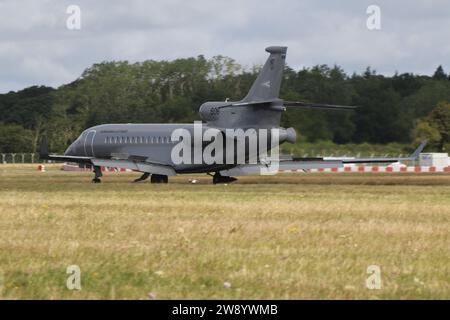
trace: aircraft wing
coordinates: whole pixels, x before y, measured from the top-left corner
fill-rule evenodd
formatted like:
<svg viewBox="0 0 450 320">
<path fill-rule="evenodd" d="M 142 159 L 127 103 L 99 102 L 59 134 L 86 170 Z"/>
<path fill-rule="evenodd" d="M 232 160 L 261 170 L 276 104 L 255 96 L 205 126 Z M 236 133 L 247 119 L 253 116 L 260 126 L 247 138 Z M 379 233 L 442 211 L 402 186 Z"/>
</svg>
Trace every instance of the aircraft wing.
<svg viewBox="0 0 450 320">
<path fill-rule="evenodd" d="M 329 168 L 340 168 L 344 166 L 344 164 L 359 163 L 392 163 L 402 161 L 415 161 L 426 145 L 426 141 L 423 141 L 418 147 L 409 157 L 380 157 L 358 158 L 293 158 L 281 159 L 275 163 L 243 164 L 230 169 L 224 170 L 219 173 L 224 176 L 237 176 L 259 174 L 267 173 L 268 174 L 272 173 L 273 174 L 278 172 L 272 170 L 284 171 L 297 170 L 322 169 Z"/>
<path fill-rule="evenodd" d="M 39 157 L 42 160 L 48 160 L 64 162 L 73 162 L 83 164 L 92 164 L 91 159 L 94 159 L 91 157 L 75 156 L 71 156 L 52 154 L 48 154 L 46 155 L 40 154 Z"/>
<path fill-rule="evenodd" d="M 143 172 L 147 172 L 153 174 L 157 174 L 171 176 L 177 175 L 176 174 L 175 170 L 170 166 L 160 164 L 156 164 L 143 161 L 120 160 L 102 159 L 98 159 L 94 158 L 90 160 L 94 166 L 104 166 L 121 168 L 130 169 L 136 171 Z"/>
<path fill-rule="evenodd" d="M 230 169 L 220 171 L 221 176 L 233 176 L 256 175 L 265 173 L 270 174 L 278 173 L 270 168 L 275 168 L 279 171 L 296 170 L 305 170 L 323 168 L 334 168 L 343 167 L 343 163 L 340 161 L 295 161 L 289 160 L 291 161 L 281 161 L 276 164 L 276 166 L 270 166 L 267 164 L 258 163 L 260 164 L 247 164 L 239 165 Z"/>
<path fill-rule="evenodd" d="M 66 162 L 70 162 L 94 166 L 103 166 L 121 168 L 130 169 L 135 171 L 146 172 L 153 174 L 172 176 L 176 174 L 174 169 L 170 166 L 157 163 L 148 162 L 145 157 L 137 156 L 130 156 L 126 159 L 105 159 L 83 156 L 71 156 L 65 155 L 49 154 L 47 142 L 45 138 L 42 142 L 40 149 L 39 156 L 41 160 L 48 160 Z"/>
<path fill-rule="evenodd" d="M 357 158 L 346 158 L 341 160 L 344 164 L 359 163 L 390 163 L 402 161 L 412 161 L 417 160 L 418 157 L 425 147 L 427 143 L 427 141 L 423 141 L 410 156 L 406 157 L 379 157 Z M 333 158 L 329 158 L 327 159 L 331 159 Z"/>
<path fill-rule="evenodd" d="M 45 157 L 41 157 L 41 159 L 66 162 L 71 162 L 88 165 L 97 166 L 103 166 L 128 169 L 141 172 L 147 172 L 153 174 L 157 174 L 171 176 L 176 175 L 175 171 L 172 167 L 165 165 L 160 164 L 156 164 L 144 161 L 121 160 L 107 159 L 103 159 L 91 157 L 66 156 L 60 155 L 56 155 L 52 154 Z"/>
</svg>

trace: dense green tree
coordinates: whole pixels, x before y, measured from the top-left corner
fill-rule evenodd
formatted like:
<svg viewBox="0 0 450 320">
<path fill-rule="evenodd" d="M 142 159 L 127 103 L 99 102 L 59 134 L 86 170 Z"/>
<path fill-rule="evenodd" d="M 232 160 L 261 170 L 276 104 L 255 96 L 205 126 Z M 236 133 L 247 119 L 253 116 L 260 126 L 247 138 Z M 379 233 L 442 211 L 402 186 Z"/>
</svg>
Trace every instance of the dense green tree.
<svg viewBox="0 0 450 320">
<path fill-rule="evenodd" d="M 439 140 L 438 145 L 439 149 L 443 151 L 445 150 L 445 146 L 450 143 L 450 103 L 446 102 L 440 102 L 431 112 L 428 120 L 431 126 L 437 129 L 440 134 L 441 139 Z"/>
<path fill-rule="evenodd" d="M 33 133 L 19 125 L 15 124 L 0 124 L 0 153 L 30 152 L 34 151 L 32 143 L 33 139 Z"/>
<path fill-rule="evenodd" d="M 19 91 L 0 95 L 0 126 L 5 130 L 25 130 L 24 137 L 28 141 L 27 150 L 36 150 L 39 138 L 44 134 L 48 136 L 54 151 L 61 152 L 87 127 L 108 122 L 122 123 L 131 122 L 155 123 L 160 122 L 190 122 L 199 118 L 197 112 L 200 105 L 206 101 L 239 100 L 245 96 L 262 66 L 256 65 L 249 69 L 244 69 L 233 59 L 219 55 L 209 59 L 202 56 L 166 61 L 149 60 L 136 63 L 124 61 L 100 62 L 86 69 L 78 79 L 57 89 L 35 86 Z M 282 117 L 282 126 L 296 128 L 302 141 L 308 142 L 331 141 L 335 143 L 358 143 L 365 142 L 383 144 L 394 142 L 408 143 L 422 135 L 434 137 L 437 147 L 444 148 L 446 143 L 445 128 L 430 123 L 432 109 L 440 101 L 450 101 L 450 81 L 442 81 L 447 78 L 442 67 L 438 67 L 432 77 L 407 73 L 386 77 L 369 68 L 361 74 L 348 75 L 338 66 L 317 65 L 313 67 L 296 70 L 286 66 L 280 95 L 282 99 L 358 106 L 358 110 L 348 112 L 307 110 L 290 107 Z M 3 138 L 3 142 L 11 150 L 10 135 Z"/>
<path fill-rule="evenodd" d="M 433 75 L 433 78 L 437 80 L 446 80 L 447 78 L 447 76 L 444 71 L 442 66 L 440 65 L 439 65 Z"/>
<path fill-rule="evenodd" d="M 418 121 L 416 126 L 413 131 L 413 137 L 415 141 L 427 139 L 430 143 L 432 145 L 436 146 L 439 151 L 448 151 L 445 146 L 450 145 L 450 102 L 440 102 L 429 114 L 428 116 Z"/>
<path fill-rule="evenodd" d="M 38 139 L 47 124 L 54 115 L 53 110 L 53 95 L 54 89 L 49 87 L 40 86 L 32 86 L 16 93 L 12 92 L 5 95 L 0 95 L 0 122 L 13 124 L 17 124 L 29 130 L 32 134 L 32 140 L 29 142 L 31 150 L 36 150 Z"/>
</svg>

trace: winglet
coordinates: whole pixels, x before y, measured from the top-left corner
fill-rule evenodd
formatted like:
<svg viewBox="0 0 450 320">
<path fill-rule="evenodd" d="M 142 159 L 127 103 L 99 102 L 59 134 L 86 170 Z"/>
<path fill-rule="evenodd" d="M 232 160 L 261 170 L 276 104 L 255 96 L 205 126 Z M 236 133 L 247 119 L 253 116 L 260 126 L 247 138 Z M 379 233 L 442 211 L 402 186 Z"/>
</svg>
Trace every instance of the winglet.
<svg viewBox="0 0 450 320">
<path fill-rule="evenodd" d="M 420 145 L 417 148 L 411 155 L 410 158 L 416 160 L 425 147 L 427 143 L 427 140 L 423 140 L 425 141 L 422 141 Z"/>
<path fill-rule="evenodd" d="M 40 159 L 47 159 L 49 154 L 48 140 L 46 136 L 43 136 L 41 140 L 39 151 L 39 155 Z"/>
</svg>

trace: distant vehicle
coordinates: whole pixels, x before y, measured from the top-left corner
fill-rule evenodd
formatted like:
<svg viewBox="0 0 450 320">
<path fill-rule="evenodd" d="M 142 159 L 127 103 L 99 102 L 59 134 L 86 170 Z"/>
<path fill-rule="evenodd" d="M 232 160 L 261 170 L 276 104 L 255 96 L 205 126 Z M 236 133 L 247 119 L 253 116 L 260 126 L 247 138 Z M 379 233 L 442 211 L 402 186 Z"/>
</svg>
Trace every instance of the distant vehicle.
<svg viewBox="0 0 450 320">
<path fill-rule="evenodd" d="M 284 142 L 296 143 L 296 133 L 294 129 L 280 127 L 281 114 L 288 107 L 336 110 L 351 110 L 356 107 L 304 102 L 284 101 L 278 97 L 286 58 L 287 47 L 272 46 L 265 49 L 270 55 L 247 95 L 242 100 L 235 102 L 226 101 L 214 102 L 206 102 L 200 106 L 199 113 L 203 121 L 200 134 L 204 134 L 209 130 L 215 130 L 214 138 L 208 141 L 203 140 L 199 143 L 186 140 L 186 134 L 182 139 L 174 133 L 183 130 L 192 136 L 196 136 L 196 124 L 103 124 L 86 129 L 69 147 L 63 155 L 49 154 L 47 140 L 43 139 L 40 150 L 40 159 L 79 163 L 80 166 L 92 166 L 94 170 L 93 182 L 98 183 L 102 175 L 101 166 L 127 168 L 144 174 L 134 181 L 142 181 L 151 176 L 151 183 L 168 183 L 168 176 L 186 173 L 206 173 L 213 176 L 213 183 L 227 183 L 236 180 L 234 176 L 260 173 L 273 164 L 280 170 L 302 170 L 340 167 L 348 163 L 372 163 L 376 162 L 389 163 L 405 160 L 415 160 L 426 143 L 421 144 L 411 156 L 404 158 L 355 158 L 339 159 L 282 157 L 270 158 L 260 151 L 249 148 L 249 136 L 241 137 L 229 134 L 229 130 L 238 130 L 256 132 L 258 144 L 263 139 L 259 132 L 267 131 L 265 145 L 270 152 Z M 218 147 L 212 153 L 216 160 L 212 162 L 200 157 L 200 161 L 195 161 L 196 155 L 210 149 L 212 143 L 218 141 L 234 142 L 232 146 L 225 143 Z M 174 160 L 174 149 L 183 149 L 183 156 L 195 160 L 180 163 Z M 234 143 L 238 143 L 241 138 L 245 150 L 237 150 Z M 225 160 L 227 154 L 232 148 L 237 154 Z M 237 161 L 240 154 L 246 161 Z"/>
</svg>

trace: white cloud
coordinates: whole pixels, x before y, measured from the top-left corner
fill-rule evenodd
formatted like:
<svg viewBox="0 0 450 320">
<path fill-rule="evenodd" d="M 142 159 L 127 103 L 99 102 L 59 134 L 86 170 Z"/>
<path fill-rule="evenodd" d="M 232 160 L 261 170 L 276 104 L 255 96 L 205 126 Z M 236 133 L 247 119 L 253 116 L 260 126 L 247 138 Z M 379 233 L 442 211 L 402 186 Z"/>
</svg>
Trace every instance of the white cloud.
<svg viewBox="0 0 450 320">
<path fill-rule="evenodd" d="M 399 71 L 431 74 L 438 64 L 443 64 L 445 70 L 450 73 L 449 52 L 450 20 L 448 16 L 450 4 L 445 0 L 391 1 L 375 1 L 381 7 L 382 21 L 382 30 L 369 32 L 366 27 L 366 7 L 374 2 L 367 0 L 354 0 L 341 3 L 334 1 L 313 1 L 285 0 L 266 2 L 255 0 L 193 0 L 189 1 L 173 0 L 146 1 L 142 0 L 117 1 L 57 0 L 0 0 L 0 93 L 18 89 L 35 84 L 57 86 L 74 80 L 92 63 L 108 60 L 120 60 L 141 61 L 147 59 L 171 59 L 203 54 L 209 57 L 219 54 L 230 56 L 246 66 L 263 63 L 266 58 L 263 48 L 269 45 L 289 45 L 287 64 L 297 68 L 321 63 L 341 65 L 347 72 L 360 72 L 370 65 L 379 72 L 390 74 Z M 79 4 L 82 14 L 82 29 L 78 31 L 66 30 L 66 7 L 71 4 Z"/>
</svg>

